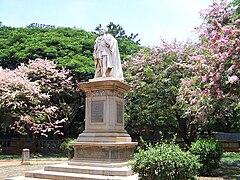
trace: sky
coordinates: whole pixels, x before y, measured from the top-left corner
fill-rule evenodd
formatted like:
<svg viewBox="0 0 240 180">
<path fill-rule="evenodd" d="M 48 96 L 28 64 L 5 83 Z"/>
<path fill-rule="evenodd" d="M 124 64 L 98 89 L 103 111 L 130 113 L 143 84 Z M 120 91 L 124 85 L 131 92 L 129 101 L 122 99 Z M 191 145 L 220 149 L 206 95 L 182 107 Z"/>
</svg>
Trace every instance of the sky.
<svg viewBox="0 0 240 180">
<path fill-rule="evenodd" d="M 160 44 L 160 38 L 170 41 L 175 38 L 180 41 L 184 41 L 188 39 L 196 40 L 197 36 L 193 29 L 204 21 L 200 17 L 200 11 L 206 9 L 212 2 L 212 0 L 0 0 L 0 20 L 4 26 L 21 27 L 25 27 L 32 23 L 36 23 L 67 27 L 74 27 L 81 28 L 89 32 L 93 31 L 100 23 L 104 29 L 109 22 L 121 25 L 126 32 L 127 35 L 138 33 L 141 45 L 148 46 L 154 46 Z"/>
</svg>

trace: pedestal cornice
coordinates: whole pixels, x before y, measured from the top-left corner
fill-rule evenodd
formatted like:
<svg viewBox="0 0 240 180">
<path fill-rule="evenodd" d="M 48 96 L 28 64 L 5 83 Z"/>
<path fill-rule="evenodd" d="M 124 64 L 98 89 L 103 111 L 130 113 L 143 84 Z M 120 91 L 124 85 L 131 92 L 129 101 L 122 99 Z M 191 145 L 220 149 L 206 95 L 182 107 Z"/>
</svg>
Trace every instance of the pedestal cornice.
<svg viewBox="0 0 240 180">
<path fill-rule="evenodd" d="M 131 89 L 132 88 L 128 85 L 118 80 L 106 80 L 102 81 L 97 81 L 89 82 L 79 83 L 78 86 L 81 89 L 87 92 L 92 91 L 110 90 L 116 90 L 121 92 L 125 92 Z"/>
</svg>

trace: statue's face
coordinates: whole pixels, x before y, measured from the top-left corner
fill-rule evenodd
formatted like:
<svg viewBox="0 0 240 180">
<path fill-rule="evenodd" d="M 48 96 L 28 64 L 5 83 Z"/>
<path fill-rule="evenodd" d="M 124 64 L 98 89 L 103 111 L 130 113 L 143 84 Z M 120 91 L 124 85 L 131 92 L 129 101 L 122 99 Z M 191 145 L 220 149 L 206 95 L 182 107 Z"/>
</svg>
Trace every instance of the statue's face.
<svg viewBox="0 0 240 180">
<path fill-rule="evenodd" d="M 105 30 L 104 29 L 100 29 L 99 32 L 100 36 L 101 35 L 105 34 Z"/>
</svg>

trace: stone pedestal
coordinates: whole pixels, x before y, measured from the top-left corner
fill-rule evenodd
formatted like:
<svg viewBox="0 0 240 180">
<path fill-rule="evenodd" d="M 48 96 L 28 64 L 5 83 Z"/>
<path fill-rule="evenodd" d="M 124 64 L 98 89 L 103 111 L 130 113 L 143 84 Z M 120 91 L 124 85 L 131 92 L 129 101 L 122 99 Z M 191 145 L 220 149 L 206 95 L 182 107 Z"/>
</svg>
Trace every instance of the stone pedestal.
<svg viewBox="0 0 240 180">
<path fill-rule="evenodd" d="M 111 79 L 107 80 L 105 77 L 103 82 L 101 78 L 96 79 L 86 83 L 81 84 L 78 86 L 86 92 L 86 114 L 85 131 L 77 137 L 77 141 L 73 143 L 74 149 L 74 158 L 68 163 L 71 165 L 86 165 L 102 167 L 110 167 L 108 168 L 117 167 L 123 167 L 128 166 L 128 162 L 133 158 L 133 154 L 137 144 L 136 142 L 132 142 L 131 138 L 124 128 L 124 95 L 130 88 L 128 85 L 120 81 Z M 128 169 L 128 173 L 125 174 L 131 175 L 132 173 L 130 169 Z M 107 172 L 111 175 L 111 171 Z"/>
<path fill-rule="evenodd" d="M 131 142 L 131 138 L 124 129 L 124 96 L 125 92 L 131 88 L 129 86 L 117 80 L 105 80 L 103 81 L 97 81 L 85 83 L 79 85 L 80 88 L 86 91 L 86 107 L 85 111 L 86 113 L 85 131 L 78 136 L 77 142 Z"/>
</svg>

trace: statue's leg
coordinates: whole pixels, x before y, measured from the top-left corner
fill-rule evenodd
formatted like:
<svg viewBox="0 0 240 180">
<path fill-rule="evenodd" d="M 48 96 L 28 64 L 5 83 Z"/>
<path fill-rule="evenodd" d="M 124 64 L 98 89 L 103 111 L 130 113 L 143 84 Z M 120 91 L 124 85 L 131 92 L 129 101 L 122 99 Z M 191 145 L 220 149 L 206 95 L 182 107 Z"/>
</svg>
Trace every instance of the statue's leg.
<svg viewBox="0 0 240 180">
<path fill-rule="evenodd" d="M 95 78 L 98 77 L 102 77 L 102 72 L 101 71 L 102 67 L 101 69 L 102 65 L 102 60 L 100 59 L 96 59 L 95 68 L 96 66 L 95 74 Z"/>
<path fill-rule="evenodd" d="M 103 56 L 102 61 L 102 77 L 106 77 L 107 63 L 107 56 Z"/>
<path fill-rule="evenodd" d="M 98 62 L 99 63 L 98 66 L 98 77 L 102 77 L 102 59 L 99 59 Z"/>
</svg>

